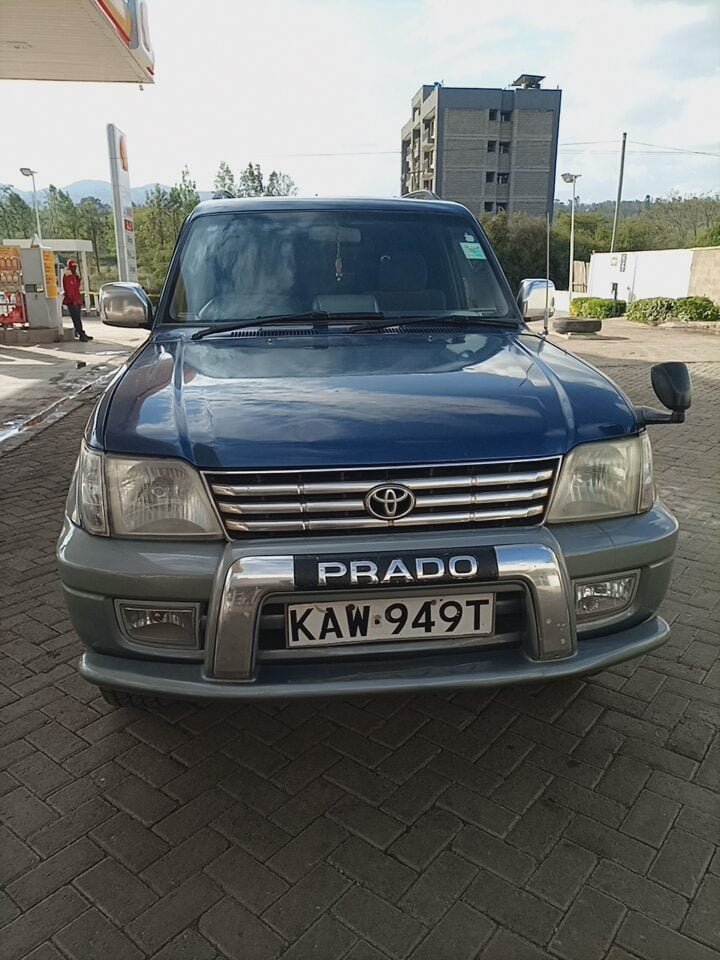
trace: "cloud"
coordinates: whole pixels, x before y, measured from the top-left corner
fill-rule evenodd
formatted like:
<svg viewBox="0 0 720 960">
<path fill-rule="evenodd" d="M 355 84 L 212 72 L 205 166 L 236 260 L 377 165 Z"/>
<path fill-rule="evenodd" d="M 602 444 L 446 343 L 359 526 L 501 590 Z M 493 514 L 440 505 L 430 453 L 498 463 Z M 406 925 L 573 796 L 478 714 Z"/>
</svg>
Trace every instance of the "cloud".
<svg viewBox="0 0 720 960">
<path fill-rule="evenodd" d="M 132 182 L 173 182 L 186 161 L 202 189 L 210 186 L 219 161 L 225 158 L 236 170 L 251 160 L 290 172 L 307 195 L 393 194 L 399 192 L 399 130 L 408 117 L 411 97 L 422 84 L 442 79 L 447 85 L 504 86 L 522 71 L 547 73 L 546 85 L 563 87 L 561 142 L 607 140 L 615 143 L 563 148 L 560 161 L 582 169 L 584 199 L 605 199 L 614 195 L 620 134 L 626 128 L 632 141 L 695 146 L 708 139 L 708 104 L 720 102 L 717 0 L 605 0 L 601 3 L 554 0 L 551 8 L 534 0 L 516 0 L 511 6 L 466 0 L 266 0 L 260 7 L 223 0 L 206 0 L 180 15 L 177 0 L 152 0 L 150 26 L 157 57 L 157 84 L 145 89 L 93 84 L 5 83 L 6 100 L 13 103 L 13 136 L 6 139 L 0 159 L 0 182 L 18 182 L 18 167 L 29 164 L 40 170 L 40 186 L 108 175 L 104 126 L 111 120 L 128 134 Z M 711 158 L 634 154 L 629 156 L 626 196 L 665 193 L 675 187 L 697 191 L 714 189 L 720 180 L 720 167 Z"/>
</svg>

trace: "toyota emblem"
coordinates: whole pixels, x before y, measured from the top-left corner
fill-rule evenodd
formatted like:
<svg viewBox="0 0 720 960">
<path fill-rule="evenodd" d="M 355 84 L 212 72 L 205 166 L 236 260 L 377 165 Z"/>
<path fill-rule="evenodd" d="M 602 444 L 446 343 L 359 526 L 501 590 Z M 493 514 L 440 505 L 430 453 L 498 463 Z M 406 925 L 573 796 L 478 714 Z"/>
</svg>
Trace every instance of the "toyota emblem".
<svg viewBox="0 0 720 960">
<path fill-rule="evenodd" d="M 394 484 L 377 486 L 370 491 L 365 498 L 365 507 L 368 513 L 381 520 L 394 521 L 406 516 L 413 510 L 416 500 L 415 496 L 409 488 L 401 485 Z"/>
</svg>

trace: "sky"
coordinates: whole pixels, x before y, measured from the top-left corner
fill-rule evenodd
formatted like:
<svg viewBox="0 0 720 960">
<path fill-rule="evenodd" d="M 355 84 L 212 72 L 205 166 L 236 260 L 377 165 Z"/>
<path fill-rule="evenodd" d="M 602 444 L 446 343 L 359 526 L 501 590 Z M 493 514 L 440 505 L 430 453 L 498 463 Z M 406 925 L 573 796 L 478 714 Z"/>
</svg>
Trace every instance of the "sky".
<svg viewBox="0 0 720 960">
<path fill-rule="evenodd" d="M 148 0 L 151 36 L 156 56 L 156 83 L 141 90 L 135 85 L 1 81 L 6 110 L 0 164 L 0 182 L 28 189 L 18 167 L 29 165 L 38 171 L 38 189 L 85 179 L 109 179 L 105 125 L 112 121 L 128 135 L 131 183 L 174 183 L 186 162 L 200 189 L 210 189 L 219 161 L 226 160 L 236 172 L 250 161 L 291 174 L 303 195 L 395 195 L 399 192 L 400 130 L 409 117 L 411 97 L 423 83 L 443 82 L 447 86 L 505 86 L 522 72 L 546 75 L 544 86 L 563 89 L 558 170 L 582 174 L 577 193 L 585 203 L 615 198 L 622 131 L 629 135 L 624 198 L 720 191 L 720 122 L 713 110 L 720 101 L 720 0 L 514 0 L 510 4 L 477 0 L 239 0 Z M 568 200 L 570 188 L 559 180 L 555 197 Z"/>
</svg>

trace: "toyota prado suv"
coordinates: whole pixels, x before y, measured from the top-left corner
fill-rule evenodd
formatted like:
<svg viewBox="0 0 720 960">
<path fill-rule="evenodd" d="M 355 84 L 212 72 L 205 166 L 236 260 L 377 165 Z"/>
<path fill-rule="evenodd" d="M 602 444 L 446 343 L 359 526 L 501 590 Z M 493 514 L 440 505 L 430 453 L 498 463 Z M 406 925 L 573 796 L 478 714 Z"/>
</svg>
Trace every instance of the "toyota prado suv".
<svg viewBox="0 0 720 960">
<path fill-rule="evenodd" d="M 635 406 L 607 376 L 533 332 L 526 323 L 552 311 L 552 288 L 546 281 L 526 280 L 514 299 L 481 226 L 464 206 L 430 199 L 334 200 L 210 200 L 199 204 L 183 226 L 156 311 L 138 284 L 108 283 L 101 292 L 101 315 L 108 325 L 146 327 L 151 334 L 114 378 L 89 419 L 71 487 L 57 557 L 72 622 L 85 646 L 80 672 L 114 703 L 134 702 L 137 697 L 224 699 L 357 694 L 509 684 L 586 674 L 649 651 L 668 639 L 668 624 L 656 613 L 669 584 L 677 523 L 656 496 L 647 423 L 680 422 L 690 404 L 690 382 L 683 364 L 662 364 L 652 369 L 653 386 L 667 411 Z"/>
</svg>

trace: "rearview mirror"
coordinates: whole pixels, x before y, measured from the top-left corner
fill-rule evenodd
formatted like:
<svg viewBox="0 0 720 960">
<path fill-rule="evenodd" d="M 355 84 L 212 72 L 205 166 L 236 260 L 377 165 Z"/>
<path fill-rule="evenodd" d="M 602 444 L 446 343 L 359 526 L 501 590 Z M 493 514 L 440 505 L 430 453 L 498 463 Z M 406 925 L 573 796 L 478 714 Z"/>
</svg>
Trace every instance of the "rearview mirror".
<svg viewBox="0 0 720 960">
<path fill-rule="evenodd" d="M 114 282 L 103 285 L 100 289 L 99 298 L 99 316 L 105 324 L 118 327 L 148 327 L 152 320 L 152 306 L 146 293 L 140 284 L 133 282 Z"/>
<path fill-rule="evenodd" d="M 313 241 L 320 242 L 361 243 L 361 231 L 357 228 L 329 225 L 314 225 L 309 228 L 309 239 Z"/>
<path fill-rule="evenodd" d="M 555 287 L 552 281 L 544 279 L 524 279 L 521 283 L 517 298 L 517 302 L 522 315 L 526 321 L 544 319 L 547 301 L 548 317 L 554 316 L 554 305 Z"/>
</svg>

